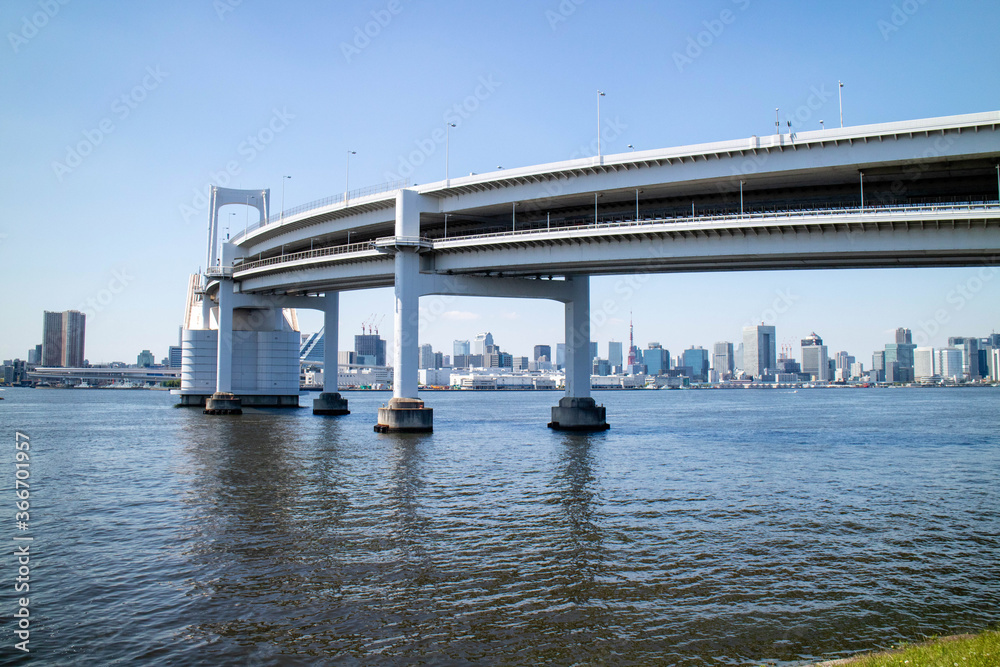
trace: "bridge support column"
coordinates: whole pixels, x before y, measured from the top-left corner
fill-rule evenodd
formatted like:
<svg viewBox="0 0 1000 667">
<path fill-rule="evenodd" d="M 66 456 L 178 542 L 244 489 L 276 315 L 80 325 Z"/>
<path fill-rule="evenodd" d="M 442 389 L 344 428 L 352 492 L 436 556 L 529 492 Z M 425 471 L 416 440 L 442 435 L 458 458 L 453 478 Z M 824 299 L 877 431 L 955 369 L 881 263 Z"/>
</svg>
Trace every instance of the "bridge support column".
<svg viewBox="0 0 1000 667">
<path fill-rule="evenodd" d="M 592 359 L 590 355 L 590 307 L 589 276 L 574 276 L 566 278 L 570 285 L 571 297 L 565 304 L 565 374 L 566 394 L 552 410 L 552 420 L 547 427 L 557 430 L 585 432 L 606 430 L 610 427 L 606 420 L 606 410 L 604 406 L 597 406 L 595 400 L 590 396 L 591 390 Z"/>
<path fill-rule="evenodd" d="M 378 432 L 431 432 L 433 428 L 433 410 L 424 406 L 424 402 L 418 398 L 418 374 L 419 352 L 418 344 L 420 283 L 419 246 L 411 243 L 420 237 L 421 194 L 413 190 L 404 189 L 397 192 L 395 230 L 395 268 L 394 357 L 393 397 L 387 406 L 378 409 L 378 421 L 374 428 Z"/>
<path fill-rule="evenodd" d="M 338 357 L 339 321 L 339 292 L 327 292 L 323 298 L 324 302 L 324 375 L 323 392 L 313 402 L 313 415 L 329 415 L 333 416 L 349 414 L 348 401 L 337 391 L 339 371 Z"/>
<path fill-rule="evenodd" d="M 223 278 L 219 282 L 218 298 L 219 302 L 218 335 L 216 380 L 216 392 L 206 400 L 204 414 L 242 414 L 241 402 L 232 392 L 233 321 L 233 280 Z"/>
</svg>

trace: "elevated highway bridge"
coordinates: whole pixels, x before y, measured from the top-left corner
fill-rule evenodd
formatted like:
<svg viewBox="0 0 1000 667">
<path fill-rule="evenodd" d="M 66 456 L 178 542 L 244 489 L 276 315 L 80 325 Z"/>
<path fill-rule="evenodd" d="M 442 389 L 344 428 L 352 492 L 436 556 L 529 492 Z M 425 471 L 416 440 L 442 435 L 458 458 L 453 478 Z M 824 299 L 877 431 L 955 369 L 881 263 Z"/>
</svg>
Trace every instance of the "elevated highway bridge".
<svg viewBox="0 0 1000 667">
<path fill-rule="evenodd" d="M 864 268 L 996 265 L 1000 252 L 1000 111 L 977 114 L 769 136 L 589 158 L 467 176 L 413 187 L 388 187 L 327 200 L 270 218 L 264 207 L 259 224 L 218 247 L 218 206 L 214 205 L 209 224 L 208 271 L 201 290 L 204 323 L 225 321 L 233 308 L 316 307 L 324 310 L 328 340 L 335 340 L 337 295 L 340 291 L 395 286 L 395 402 L 380 417 L 381 426 L 406 428 L 391 410 L 410 419 L 429 412 L 417 398 L 417 306 L 420 295 L 437 294 L 547 298 L 566 303 L 567 409 L 554 408 L 553 425 L 574 428 L 605 427 L 604 417 L 589 397 L 589 276 L 621 273 L 831 268 Z M 238 203 L 244 192 L 216 189 L 222 203 Z M 224 386 L 226 352 L 219 347 L 217 385 Z"/>
</svg>

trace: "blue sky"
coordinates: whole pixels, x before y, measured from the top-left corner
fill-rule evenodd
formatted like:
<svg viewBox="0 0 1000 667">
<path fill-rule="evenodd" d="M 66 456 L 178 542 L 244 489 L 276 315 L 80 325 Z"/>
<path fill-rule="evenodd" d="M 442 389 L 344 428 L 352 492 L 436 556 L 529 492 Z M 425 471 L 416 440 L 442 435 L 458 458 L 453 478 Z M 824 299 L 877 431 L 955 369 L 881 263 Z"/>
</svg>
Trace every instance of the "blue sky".
<svg viewBox="0 0 1000 667">
<path fill-rule="evenodd" d="M 402 0 L 346 3 L 210 0 L 163 3 L 8 0 L 0 18 L 0 84 L 7 94 L 0 110 L 0 185 L 6 214 L 0 219 L 4 318 L 0 325 L 0 358 L 23 357 L 41 338 L 42 310 L 88 309 L 87 356 L 91 361 L 132 360 L 145 347 L 161 357 L 176 339 L 184 305 L 186 277 L 204 262 L 207 210 L 197 196 L 235 162 L 231 187 L 270 188 L 276 212 L 284 174 L 286 208 L 344 190 L 347 150 L 351 150 L 350 187 L 382 183 L 407 165 L 408 156 L 479 88 L 480 96 L 451 133 L 451 175 L 561 160 L 590 151 L 596 124 L 596 89 L 603 89 L 602 118 L 622 128 L 619 137 L 602 145 L 605 153 L 769 134 L 776 106 L 791 114 L 818 90 L 828 99 L 819 110 L 802 115 L 801 130 L 837 124 L 837 79 L 843 79 L 845 125 L 1000 110 L 1000 4 L 964 1 L 802 3 L 729 0 L 693 3 L 572 0 L 511 3 Z M 834 350 L 846 349 L 867 364 L 897 326 L 907 326 L 940 346 L 948 335 L 984 335 L 1000 327 L 1000 281 L 967 269 L 731 273 L 592 279 L 592 303 L 614 302 L 595 322 L 595 340 L 627 340 L 629 311 L 634 315 L 638 344 L 656 340 L 675 353 L 689 346 L 739 339 L 741 326 L 762 319 L 774 320 L 779 342 L 795 343 L 815 329 Z M 454 299 L 438 305 L 426 300 L 422 340 L 449 354 L 452 340 L 488 330 L 512 354 L 530 354 L 532 345 L 562 340 L 562 317 L 559 305 L 512 300 Z M 379 290 L 342 295 L 340 349 L 349 349 L 363 319 L 384 313 L 383 333 L 391 333 L 392 292 Z M 444 148 L 437 145 L 410 176 L 417 184 L 444 178 Z M 256 149 L 246 141 L 277 118 L 280 131 Z M 304 331 L 321 326 L 319 314 L 300 313 Z M 247 218 L 242 211 L 230 219 L 237 229 Z"/>
</svg>

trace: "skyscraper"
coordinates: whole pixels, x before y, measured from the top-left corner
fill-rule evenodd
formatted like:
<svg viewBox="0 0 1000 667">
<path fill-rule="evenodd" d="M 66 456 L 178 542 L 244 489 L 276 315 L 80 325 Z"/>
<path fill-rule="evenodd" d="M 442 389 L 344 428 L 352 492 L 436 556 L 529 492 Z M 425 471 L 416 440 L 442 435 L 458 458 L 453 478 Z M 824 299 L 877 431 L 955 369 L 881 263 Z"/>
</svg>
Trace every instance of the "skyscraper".
<svg viewBox="0 0 1000 667">
<path fill-rule="evenodd" d="M 611 367 L 620 367 L 623 363 L 623 348 L 621 342 L 611 341 L 608 344 L 608 360 Z"/>
<path fill-rule="evenodd" d="M 955 347 L 962 350 L 963 358 L 963 374 L 974 380 L 979 379 L 982 375 L 980 371 L 979 356 L 979 339 L 974 337 L 951 337 L 948 341 L 949 347 Z"/>
<path fill-rule="evenodd" d="M 355 350 L 356 355 L 361 356 L 374 357 L 374 366 L 386 366 L 386 341 L 378 334 L 362 334 L 360 335 L 355 335 Z M 362 363 L 359 359 L 358 363 Z"/>
<path fill-rule="evenodd" d="M 431 368 L 436 368 L 433 347 L 429 344 L 425 344 L 419 346 L 419 357 L 418 368 L 424 369 Z"/>
<path fill-rule="evenodd" d="M 802 372 L 809 374 L 812 380 L 822 382 L 830 380 L 827 348 L 822 340 L 814 331 L 809 337 L 801 340 L 802 356 Z"/>
<path fill-rule="evenodd" d="M 453 357 L 466 356 L 471 355 L 471 345 L 469 340 L 455 340 L 453 343 Z"/>
<path fill-rule="evenodd" d="M 895 336 L 895 340 L 896 344 L 912 344 L 912 337 L 911 330 L 901 327 L 896 329 Z"/>
<path fill-rule="evenodd" d="M 82 367 L 84 362 L 85 336 L 85 314 L 74 310 L 62 312 L 55 312 L 45 311 L 43 318 L 43 340 L 41 365 L 56 367 Z"/>
<path fill-rule="evenodd" d="M 946 347 L 937 351 L 938 358 L 937 363 L 937 372 L 942 378 L 957 379 L 961 379 L 965 373 L 964 369 L 963 348 L 955 347 Z"/>
<path fill-rule="evenodd" d="M 775 371 L 777 359 L 775 332 L 775 327 L 762 325 L 743 327 L 743 333 L 744 353 L 743 370 L 749 376 L 756 378 Z"/>
<path fill-rule="evenodd" d="M 533 352 L 533 360 L 537 362 L 537 361 L 543 357 L 548 361 L 552 362 L 551 346 L 547 345 L 535 345 Z"/>
<path fill-rule="evenodd" d="M 732 342 L 716 342 L 713 347 L 713 351 L 712 368 L 719 373 L 719 377 L 722 379 L 732 375 L 734 371 L 734 350 Z"/>
<path fill-rule="evenodd" d="M 651 342 L 648 347 L 642 354 L 642 360 L 647 368 L 647 374 L 652 375 L 663 375 L 669 370 L 670 362 L 669 350 L 663 349 L 659 343 Z"/>
<path fill-rule="evenodd" d="M 691 379 L 695 381 L 707 382 L 709 366 L 709 358 L 708 351 L 704 349 L 700 346 L 696 347 L 693 346 L 683 352 L 683 366 L 691 368 Z"/>
<path fill-rule="evenodd" d="M 494 342 L 493 335 L 489 332 L 478 333 L 473 342 L 473 354 L 480 355 L 488 354 L 487 346 L 493 346 Z"/>
<path fill-rule="evenodd" d="M 937 356 L 934 347 L 918 347 L 914 349 L 913 358 L 913 374 L 915 380 L 929 380 L 933 378 L 937 375 Z"/>
</svg>

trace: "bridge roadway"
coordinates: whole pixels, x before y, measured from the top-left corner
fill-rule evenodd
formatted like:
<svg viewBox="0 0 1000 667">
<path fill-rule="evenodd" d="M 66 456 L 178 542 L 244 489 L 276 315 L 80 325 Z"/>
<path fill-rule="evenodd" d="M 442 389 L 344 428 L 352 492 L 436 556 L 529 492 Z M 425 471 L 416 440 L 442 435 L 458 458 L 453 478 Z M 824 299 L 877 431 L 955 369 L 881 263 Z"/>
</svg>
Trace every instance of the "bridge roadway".
<svg viewBox="0 0 1000 667">
<path fill-rule="evenodd" d="M 534 297 L 558 300 L 566 304 L 567 404 L 589 411 L 589 275 L 621 273 L 780 269 L 996 265 L 1000 249 L 1000 111 L 977 114 L 759 137 L 709 144 L 596 157 L 476 175 L 327 202 L 272 219 L 263 210 L 261 223 L 225 244 L 218 256 L 217 209 L 210 220 L 209 266 L 215 267 L 205 293 L 225 310 L 275 304 L 324 309 L 327 334 L 336 330 L 336 317 L 329 317 L 340 291 L 393 285 L 396 290 L 394 396 L 401 409 L 417 407 L 417 304 L 420 296 L 431 294 Z M 577 427 L 599 426 L 584 415 Z"/>
</svg>

